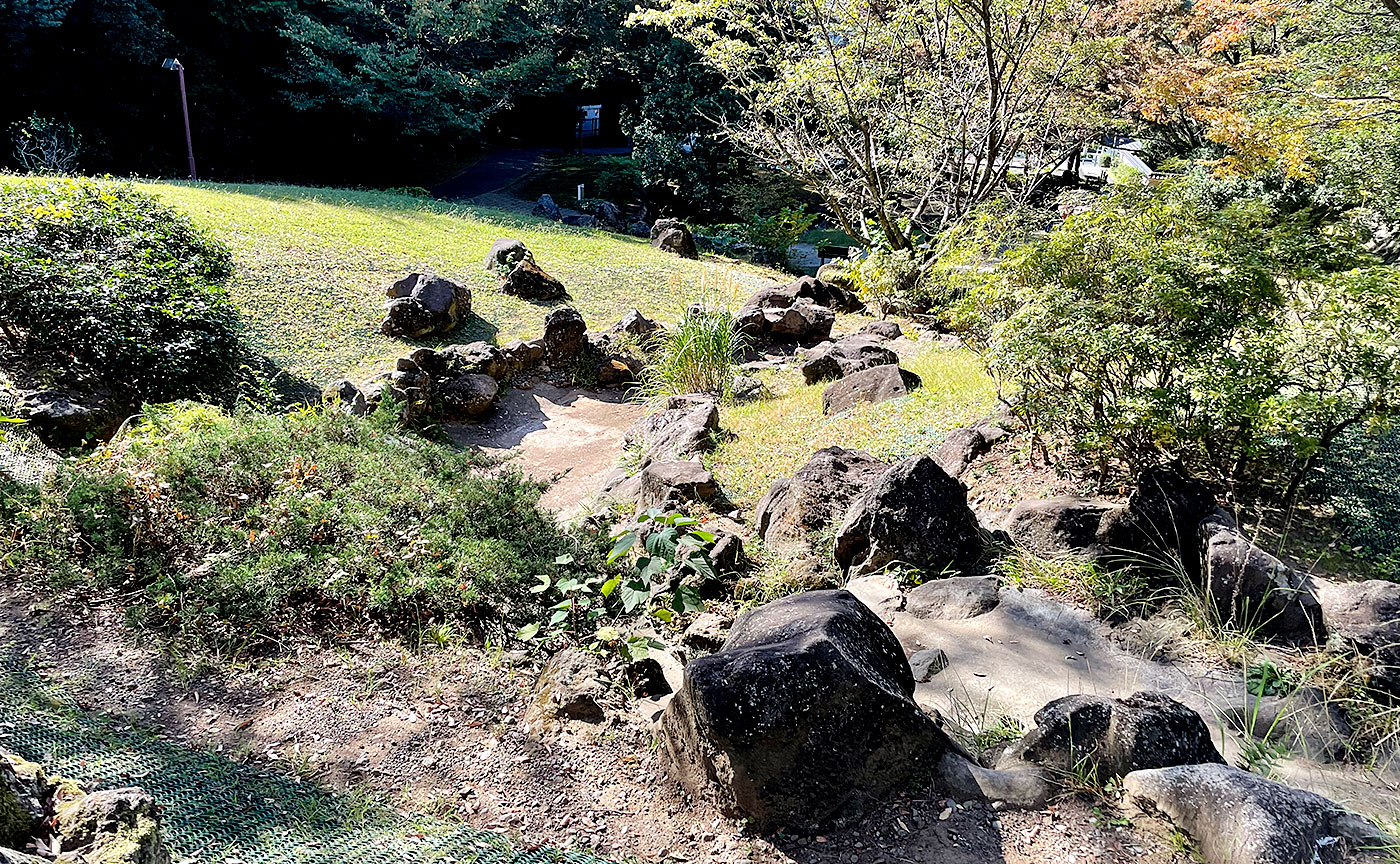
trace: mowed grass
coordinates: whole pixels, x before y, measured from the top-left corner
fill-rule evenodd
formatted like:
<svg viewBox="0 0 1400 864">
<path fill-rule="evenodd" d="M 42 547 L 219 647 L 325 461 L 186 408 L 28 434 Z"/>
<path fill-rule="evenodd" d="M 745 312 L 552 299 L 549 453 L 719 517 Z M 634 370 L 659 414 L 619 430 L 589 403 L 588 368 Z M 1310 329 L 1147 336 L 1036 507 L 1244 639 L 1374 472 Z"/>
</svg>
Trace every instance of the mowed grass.
<svg viewBox="0 0 1400 864">
<path fill-rule="evenodd" d="M 785 277 L 772 271 L 717 259 L 690 261 L 649 248 L 646 240 L 566 226 L 509 213 L 385 193 L 270 185 L 160 183 L 137 184 L 185 213 L 229 245 L 235 257 L 235 274 L 228 290 L 243 314 L 248 342 L 277 365 L 319 387 L 339 377 L 359 378 L 383 369 L 415 346 L 470 342 L 479 339 L 501 343 L 539 337 L 546 313 L 556 306 L 574 305 L 592 327 L 607 327 L 632 308 L 670 324 L 692 303 L 702 299 L 735 307 L 757 287 Z M 387 286 L 411 271 L 432 271 L 465 284 L 473 289 L 473 315 L 450 335 L 411 342 L 382 336 L 378 331 Z M 507 237 L 520 239 L 531 249 L 540 265 L 563 281 L 572 298 L 558 304 L 536 304 L 502 294 L 481 264 L 494 240 Z"/>
<path fill-rule="evenodd" d="M 790 476 L 818 450 L 831 446 L 865 450 L 888 462 L 936 449 L 950 431 L 987 415 L 995 405 L 995 385 L 976 355 L 969 351 L 931 347 L 906 358 L 901 364 L 922 377 L 923 386 L 907 397 L 874 405 L 864 404 L 844 414 L 828 418 L 822 414 L 822 394 L 826 384 L 805 385 L 800 373 L 794 368 L 783 371 L 767 383 L 775 397 L 721 410 L 721 425 L 731 434 L 721 443 L 711 458 L 711 467 L 730 500 L 745 510 L 753 507 L 778 477 Z"/>
</svg>

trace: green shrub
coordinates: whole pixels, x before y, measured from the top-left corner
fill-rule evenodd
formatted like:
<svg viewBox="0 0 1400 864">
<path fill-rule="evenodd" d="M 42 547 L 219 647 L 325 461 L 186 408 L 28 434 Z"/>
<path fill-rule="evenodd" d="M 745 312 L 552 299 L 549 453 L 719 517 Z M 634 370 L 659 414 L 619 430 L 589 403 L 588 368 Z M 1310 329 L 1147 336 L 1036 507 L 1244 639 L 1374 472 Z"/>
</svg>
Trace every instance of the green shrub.
<svg viewBox="0 0 1400 864">
<path fill-rule="evenodd" d="M 600 160 L 595 185 L 594 195 L 625 207 L 641 198 L 643 191 L 642 173 L 631 158 L 610 156 Z"/>
<path fill-rule="evenodd" d="M 921 259 L 911 250 L 891 250 L 877 247 L 856 265 L 849 268 L 849 275 L 862 301 L 882 317 L 892 311 L 914 292 L 921 278 Z"/>
<path fill-rule="evenodd" d="M 707 393 L 723 398 L 731 396 L 736 358 L 744 351 L 744 338 L 736 329 L 733 318 L 727 310 L 706 308 L 698 305 L 692 307 L 673 329 L 664 333 L 658 340 L 643 376 L 642 393 L 647 396 L 655 396 L 694 393 Z"/>
<path fill-rule="evenodd" d="M 113 591 L 140 598 L 131 608 L 144 623 L 208 646 L 262 645 L 292 635 L 333 638 L 348 631 L 371 629 L 391 634 L 408 634 L 430 622 L 460 622 L 480 633 L 539 616 L 538 601 L 525 590 L 540 575 L 599 566 L 606 540 L 568 537 L 537 505 L 541 486 L 513 472 L 484 472 L 480 457 L 400 433 L 392 407 L 363 420 L 317 409 L 274 415 L 180 403 L 148 408 L 129 436 L 72 465 L 39 491 L 0 486 L 0 515 L 8 529 L 0 537 L 0 562 L 25 578 L 53 581 L 59 588 Z M 555 564 L 564 555 L 579 563 Z"/>
<path fill-rule="evenodd" d="M 63 179 L 0 184 L 0 326 L 8 339 L 38 349 L 72 355 L 110 382 L 145 400 L 222 395 L 237 374 L 235 312 L 222 287 L 232 270 L 230 252 L 175 211 L 128 184 Z"/>
<path fill-rule="evenodd" d="M 1133 470 L 1168 458 L 1241 491 L 1284 479 L 1289 499 L 1317 456 L 1347 429 L 1385 420 L 1395 412 L 1400 370 L 1400 273 L 1363 252 L 1362 234 L 1346 223 L 1309 210 L 1285 212 L 1261 200 L 1245 198 L 1213 203 L 1186 186 L 1149 188 L 1127 184 L 1098 200 L 1087 212 L 1072 216 L 1043 239 L 1009 254 L 998 270 L 973 288 L 956 312 L 957 324 L 1007 389 L 1020 389 L 1023 409 L 1036 429 L 1070 441 L 1105 472 L 1115 460 Z"/>
</svg>

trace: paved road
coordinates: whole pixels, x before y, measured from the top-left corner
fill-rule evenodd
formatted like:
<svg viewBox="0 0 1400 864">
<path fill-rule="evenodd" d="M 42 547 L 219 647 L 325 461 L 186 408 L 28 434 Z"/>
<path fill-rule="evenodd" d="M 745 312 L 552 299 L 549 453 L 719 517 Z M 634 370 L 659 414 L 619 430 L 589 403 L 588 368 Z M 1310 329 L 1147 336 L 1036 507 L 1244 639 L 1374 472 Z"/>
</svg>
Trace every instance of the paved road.
<svg viewBox="0 0 1400 864">
<path fill-rule="evenodd" d="M 490 153 L 455 177 L 430 190 L 436 198 L 463 200 L 497 191 L 523 177 L 547 150 L 542 148 L 500 150 Z"/>
</svg>

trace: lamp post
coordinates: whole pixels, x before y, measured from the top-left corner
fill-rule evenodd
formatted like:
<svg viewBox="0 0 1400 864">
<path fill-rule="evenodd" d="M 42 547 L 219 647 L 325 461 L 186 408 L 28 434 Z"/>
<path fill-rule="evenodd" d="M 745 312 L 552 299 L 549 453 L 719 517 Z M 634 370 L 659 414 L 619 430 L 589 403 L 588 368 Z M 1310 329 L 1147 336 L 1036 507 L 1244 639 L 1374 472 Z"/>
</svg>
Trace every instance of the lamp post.
<svg viewBox="0 0 1400 864">
<path fill-rule="evenodd" d="M 197 181 L 196 165 L 193 151 L 191 130 L 183 64 L 176 58 L 166 58 L 161 66 L 165 69 L 178 72 L 188 158 L 189 176 L 192 181 Z"/>
</svg>

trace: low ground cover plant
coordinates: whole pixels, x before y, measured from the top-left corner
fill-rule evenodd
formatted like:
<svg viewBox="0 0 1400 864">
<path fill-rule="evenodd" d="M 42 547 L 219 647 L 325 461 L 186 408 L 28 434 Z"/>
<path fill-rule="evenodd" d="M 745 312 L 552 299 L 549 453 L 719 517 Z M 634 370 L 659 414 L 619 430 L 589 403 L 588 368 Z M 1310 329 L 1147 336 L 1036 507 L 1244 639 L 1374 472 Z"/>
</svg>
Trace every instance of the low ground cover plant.
<svg viewBox="0 0 1400 864">
<path fill-rule="evenodd" d="M 527 590 L 538 574 L 584 574 L 601 566 L 606 538 L 567 534 L 537 506 L 541 486 L 510 470 L 485 472 L 482 458 L 400 432 L 392 406 L 363 420 L 316 408 L 275 415 L 179 403 L 147 408 L 129 435 L 66 468 L 41 489 L 0 485 L 0 565 L 19 578 L 50 581 L 60 588 L 124 594 L 138 622 L 210 647 L 265 646 L 290 636 L 329 638 L 359 629 L 403 636 L 431 622 L 451 622 L 478 634 L 507 632 L 539 613 L 540 600 Z"/>
<path fill-rule="evenodd" d="M 105 381 L 141 399 L 162 400 L 223 395 L 238 372 L 235 310 L 222 287 L 232 271 L 229 249 L 174 210 L 131 185 L 88 180 L 54 179 L 0 183 L 0 334 L 15 348 L 70 356 L 101 375 Z"/>
</svg>

